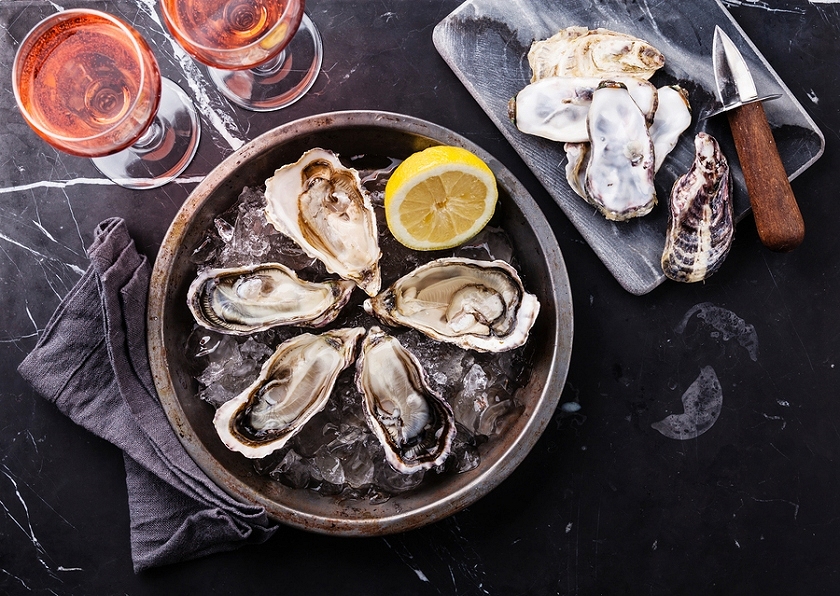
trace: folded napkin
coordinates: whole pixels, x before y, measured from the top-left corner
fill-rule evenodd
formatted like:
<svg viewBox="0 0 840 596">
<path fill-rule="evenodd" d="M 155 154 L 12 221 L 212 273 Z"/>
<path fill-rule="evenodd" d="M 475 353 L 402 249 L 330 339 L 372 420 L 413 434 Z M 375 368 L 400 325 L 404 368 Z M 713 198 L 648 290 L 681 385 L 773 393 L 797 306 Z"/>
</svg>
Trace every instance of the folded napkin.
<svg viewBox="0 0 840 596">
<path fill-rule="evenodd" d="M 146 258 L 138 253 L 122 219 L 112 218 L 100 223 L 88 252 L 92 264 L 60 304 L 32 353 L 20 364 L 18 371 L 37 391 L 78 424 L 122 449 L 124 453 L 131 531 L 131 548 L 135 572 L 267 540 L 277 530 L 261 507 L 242 504 L 217 487 L 193 461 L 175 435 L 157 397 L 147 356 L 145 314 L 151 267 Z"/>
</svg>

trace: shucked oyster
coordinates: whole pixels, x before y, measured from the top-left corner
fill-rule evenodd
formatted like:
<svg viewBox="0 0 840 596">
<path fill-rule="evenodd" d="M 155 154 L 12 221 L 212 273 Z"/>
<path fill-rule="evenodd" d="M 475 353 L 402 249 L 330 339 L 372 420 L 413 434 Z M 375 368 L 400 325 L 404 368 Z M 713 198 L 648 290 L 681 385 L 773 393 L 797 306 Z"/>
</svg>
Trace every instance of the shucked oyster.
<svg viewBox="0 0 840 596">
<path fill-rule="evenodd" d="M 671 191 L 668 230 L 661 262 L 663 271 L 667 277 L 676 281 L 695 282 L 705 279 L 719 269 L 730 249 L 734 233 L 733 208 L 731 198 L 731 181 L 728 163 L 717 142 L 711 135 L 699 131 L 695 139 L 695 158 L 688 172 L 676 181 Z"/>
<path fill-rule="evenodd" d="M 378 295 L 365 301 L 364 308 L 386 324 L 411 327 L 434 339 L 455 344 L 463 348 L 486 352 L 501 352 L 524 345 L 541 306 L 536 296 L 526 292 L 515 269 L 505 262 L 498 260 L 492 262 L 458 258 L 443 258 L 429 262 L 404 276 Z"/>
<path fill-rule="evenodd" d="M 197 322 L 203 327 L 228 334 L 243 335 L 282 325 L 299 325 L 313 327 L 319 327 L 332 322 L 349 299 L 354 287 L 353 282 L 342 280 L 333 280 L 320 283 L 307 282 L 298 278 L 294 271 L 279 263 L 266 263 L 251 266 L 205 270 L 193 281 L 188 291 L 187 304 Z"/>
<path fill-rule="evenodd" d="M 692 117 L 687 91 L 678 85 L 664 86 L 657 90 L 658 98 L 658 106 L 649 129 L 652 141 L 654 145 L 655 163 L 654 170 L 658 171 L 665 159 L 675 147 L 680 137 L 690 124 Z"/>
<path fill-rule="evenodd" d="M 654 160 L 654 175 L 660 169 L 666 158 L 675 147 L 681 135 L 690 125 L 692 116 L 687 92 L 676 84 L 655 90 L 657 99 L 653 103 L 656 111 L 647 114 L 643 108 L 642 111 L 649 125 L 648 130 L 653 144 Z M 565 170 L 567 181 L 576 194 L 588 200 L 585 189 L 585 179 L 590 147 L 588 142 L 565 142 L 564 147 L 567 158 Z M 640 99 L 634 98 L 638 106 Z M 632 97 L 632 90 L 628 88 Z"/>
<path fill-rule="evenodd" d="M 281 447 L 304 427 L 307 421 L 325 406 L 339 373 L 354 360 L 358 340 L 365 332 L 364 328 L 344 328 L 326 332 L 320 335 L 301 334 L 281 344 L 263 365 L 258 378 L 244 391 L 217 409 L 214 419 L 214 425 L 223 443 L 230 449 L 253 459 L 264 457 Z"/>
<path fill-rule="evenodd" d="M 662 53 L 645 41 L 632 36 L 601 28 L 589 31 L 586 27 L 567 27 L 548 39 L 533 42 L 527 57 L 533 72 L 532 82 L 550 76 L 594 77 L 608 79 L 620 74 L 629 75 L 648 80 L 656 70 L 664 66 L 665 61 Z"/>
<path fill-rule="evenodd" d="M 310 257 L 320 259 L 329 271 L 353 281 L 369 295 L 373 296 L 378 292 L 381 284 L 379 264 L 380 253 L 375 214 L 368 195 L 362 185 L 357 171 L 343 166 L 333 152 L 318 148 L 307 151 L 296 163 L 286 165 L 276 171 L 266 182 L 266 217 L 279 231 L 293 239 Z"/>
<path fill-rule="evenodd" d="M 645 215 L 652 209 L 656 202 L 654 182 L 654 149 L 645 118 L 623 84 L 605 80 L 594 93 L 587 121 L 591 143 L 585 174 L 585 198 L 602 212 L 605 218 L 618 221 Z"/>
<path fill-rule="evenodd" d="M 402 346 L 398 340 L 373 326 L 364 340 L 356 366 L 356 384 L 362 395 L 363 410 L 368 425 L 384 447 L 387 461 L 398 471 L 408 474 L 442 464 L 451 451 L 451 444 L 456 432 L 454 416 L 449 404 L 429 387 L 424 370 L 416 357 Z"/>
<path fill-rule="evenodd" d="M 521 132 L 561 142 L 584 142 L 590 140 L 586 122 L 593 94 L 603 79 L 591 77 L 547 77 L 527 85 L 508 103 L 508 116 Z M 657 109 L 658 96 L 656 88 L 646 80 L 627 76 L 619 76 L 612 79 L 624 84 L 631 96 L 645 116 L 648 122 L 652 120 Z"/>
</svg>

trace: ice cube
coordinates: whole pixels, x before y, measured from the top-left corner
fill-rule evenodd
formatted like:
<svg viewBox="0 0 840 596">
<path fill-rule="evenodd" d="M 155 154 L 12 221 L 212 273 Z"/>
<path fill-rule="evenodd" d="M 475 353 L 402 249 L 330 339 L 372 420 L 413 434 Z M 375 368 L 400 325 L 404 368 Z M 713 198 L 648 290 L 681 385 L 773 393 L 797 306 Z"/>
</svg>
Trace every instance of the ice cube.
<svg viewBox="0 0 840 596">
<path fill-rule="evenodd" d="M 374 465 L 369 456 L 364 440 L 359 440 L 353 444 L 351 449 L 342 459 L 342 465 L 344 472 L 346 481 L 351 487 L 358 488 L 372 484 L 374 477 Z"/>
<path fill-rule="evenodd" d="M 221 217 L 214 218 L 214 223 L 217 233 L 224 243 L 229 243 L 233 237 L 234 231 L 234 226 L 227 221 Z"/>
<path fill-rule="evenodd" d="M 320 472 L 321 476 L 325 481 L 335 485 L 341 485 L 345 483 L 345 474 L 340 460 L 335 454 L 331 453 L 328 447 L 324 444 L 316 453 L 313 462 Z"/>
<path fill-rule="evenodd" d="M 411 490 L 419 485 L 422 481 L 425 475 L 425 471 L 421 470 L 412 474 L 405 474 L 396 470 L 386 462 L 383 461 L 375 466 L 375 482 L 378 487 L 392 494 L 399 494 Z"/>
<path fill-rule="evenodd" d="M 229 391 L 222 385 L 218 383 L 212 383 L 201 389 L 198 395 L 200 399 L 209 403 L 216 408 L 220 407 L 224 403 L 236 396 L 236 393 Z"/>
<path fill-rule="evenodd" d="M 283 460 L 269 474 L 273 479 L 281 481 L 294 488 L 305 488 L 311 479 L 310 463 L 293 450 L 289 450 Z"/>
</svg>

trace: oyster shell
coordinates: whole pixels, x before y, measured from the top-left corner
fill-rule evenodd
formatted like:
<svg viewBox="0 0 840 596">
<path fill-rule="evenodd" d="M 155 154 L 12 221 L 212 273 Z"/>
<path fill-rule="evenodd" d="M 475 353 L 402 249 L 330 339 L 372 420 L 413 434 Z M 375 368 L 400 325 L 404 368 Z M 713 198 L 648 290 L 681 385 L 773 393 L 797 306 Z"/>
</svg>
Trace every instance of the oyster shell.
<svg viewBox="0 0 840 596">
<path fill-rule="evenodd" d="M 191 284 L 187 296 L 187 304 L 196 321 L 203 327 L 228 334 L 243 335 L 282 325 L 323 326 L 334 320 L 343 306 L 347 303 L 355 286 L 351 281 L 335 280 L 318 283 L 309 282 L 299 279 L 294 271 L 279 263 L 266 263 L 234 268 L 215 268 L 202 271 Z"/>
<path fill-rule="evenodd" d="M 565 143 L 564 148 L 567 159 L 567 163 L 565 168 L 565 172 L 568 184 L 576 194 L 588 201 L 585 190 L 585 180 L 586 166 L 589 156 L 590 144 L 587 142 L 579 143 Z"/>
<path fill-rule="evenodd" d="M 503 261 L 482 261 L 459 258 L 442 258 L 425 264 L 404 276 L 378 295 L 365 301 L 364 309 L 389 325 L 411 327 L 434 339 L 455 344 L 463 348 L 486 352 L 501 352 L 524 345 L 541 306 L 535 295 L 527 293 L 515 269 Z"/>
<path fill-rule="evenodd" d="M 658 99 L 658 106 L 654 115 L 649 131 L 654 147 L 655 162 L 654 170 L 658 171 L 668 154 L 673 150 L 682 134 L 690 125 L 692 117 L 687 91 L 678 85 L 673 85 L 657 89 Z"/>
<path fill-rule="evenodd" d="M 593 90 L 600 83 L 598 78 L 550 77 L 541 79 L 526 86 L 509 102 L 508 109 L 509 118 L 521 132 L 560 142 L 577 142 L 588 141 L 588 133 L 586 127 L 586 117 L 589 110 Z"/>
<path fill-rule="evenodd" d="M 718 270 L 730 249 L 734 233 L 733 212 L 731 197 L 731 181 L 728 163 L 717 142 L 711 135 L 701 132 L 695 136 L 695 158 L 688 172 L 676 181 L 671 191 L 668 230 L 661 262 L 663 271 L 668 278 L 683 282 L 696 282 L 705 279 Z"/>
<path fill-rule="evenodd" d="M 546 77 L 559 76 L 597 77 L 603 79 L 608 79 L 620 74 L 630 75 L 648 80 L 665 62 L 663 54 L 647 42 L 632 36 L 601 28 L 593 30 L 583 27 L 568 27 L 547 39 L 533 42 L 528 54 L 528 60 L 533 72 L 532 82 Z"/>
<path fill-rule="evenodd" d="M 339 373 L 354 360 L 358 340 L 365 332 L 365 328 L 342 328 L 316 335 L 304 333 L 281 344 L 263 365 L 258 378 L 241 393 L 218 408 L 214 417 L 214 425 L 221 440 L 228 448 L 252 459 L 261 458 L 283 447 L 287 441 L 300 431 L 309 419 L 325 407 Z"/>
<path fill-rule="evenodd" d="M 526 86 L 508 104 L 508 116 L 521 132 L 560 142 L 581 142 L 590 141 L 586 123 L 593 93 L 602 82 L 601 78 L 585 77 L 549 77 L 541 79 Z M 656 88 L 648 81 L 632 77 L 623 76 L 612 79 L 624 84 L 631 96 L 645 115 L 648 121 L 652 120 L 656 111 L 658 98 Z"/>
<path fill-rule="evenodd" d="M 453 412 L 448 402 L 429 387 L 424 370 L 416 357 L 402 346 L 398 340 L 375 326 L 370 329 L 362 345 L 361 353 L 356 363 L 356 384 L 362 395 L 363 410 L 368 425 L 384 447 L 386 458 L 394 469 L 407 474 L 441 465 L 449 454 L 456 430 Z"/>
<path fill-rule="evenodd" d="M 676 84 L 655 90 L 658 99 L 648 105 L 656 106 L 653 113 L 644 113 L 649 124 L 648 130 L 654 149 L 654 175 L 660 168 L 665 159 L 675 147 L 681 135 L 689 126 L 692 118 L 687 92 Z M 568 183 L 574 192 L 588 201 L 585 189 L 585 178 L 590 148 L 588 142 L 566 142 L 564 148 L 567 158 L 565 172 Z M 633 98 L 639 104 L 641 100 Z"/>
<path fill-rule="evenodd" d="M 585 175 L 585 198 L 600 210 L 607 219 L 619 221 L 641 216 L 650 212 L 656 202 L 654 182 L 654 150 L 645 118 L 624 84 L 606 80 L 595 90 L 587 121 L 591 143 Z"/>
<path fill-rule="evenodd" d="M 320 259 L 329 271 L 354 282 L 369 295 L 373 296 L 378 292 L 381 284 L 379 261 L 380 255 L 375 214 L 369 196 L 362 185 L 357 171 L 343 166 L 335 154 L 323 149 L 317 148 L 306 151 L 297 162 L 280 167 L 266 182 L 266 217 L 277 230 L 293 239 L 310 257 Z"/>
</svg>

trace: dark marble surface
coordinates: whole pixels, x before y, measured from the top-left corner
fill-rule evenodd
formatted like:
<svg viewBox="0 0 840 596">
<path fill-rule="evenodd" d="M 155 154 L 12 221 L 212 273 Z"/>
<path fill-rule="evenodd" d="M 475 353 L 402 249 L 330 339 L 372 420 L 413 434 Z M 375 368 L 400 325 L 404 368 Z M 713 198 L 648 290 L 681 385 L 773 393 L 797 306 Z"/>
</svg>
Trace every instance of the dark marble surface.
<svg viewBox="0 0 840 596">
<path fill-rule="evenodd" d="M 704 284 L 688 286 L 666 283 L 641 298 L 623 290 L 436 52 L 431 41 L 432 28 L 459 4 L 458 0 L 311 0 L 307 10 L 324 34 L 325 68 L 307 98 L 279 113 L 249 114 L 227 105 L 209 85 L 201 68 L 177 61 L 148 0 L 61 3 L 6 0 L 0 4 L 0 63 L 7 74 L 16 44 L 41 13 L 82 3 L 124 15 L 155 43 L 163 72 L 183 85 L 203 108 L 203 138 L 198 157 L 179 181 L 154 191 L 127 191 L 104 182 L 89 161 L 54 152 L 29 130 L 15 108 L 8 80 L 0 97 L 0 351 L 4 381 L 0 390 L 0 593 L 64 595 L 198 593 L 391 594 L 834 594 L 838 586 L 840 447 L 840 333 L 837 188 L 840 6 L 832 1 L 778 0 L 726 2 L 732 14 L 826 135 L 826 154 L 793 183 L 807 227 L 805 243 L 791 254 L 774 254 L 761 247 L 750 216 L 738 225 L 734 246 L 723 268 Z M 580 412 L 557 415 L 524 463 L 493 492 L 466 510 L 442 522 L 405 534 L 365 539 L 334 538 L 283 528 L 266 544 L 134 575 L 131 569 L 123 462 L 117 449 L 74 425 L 25 385 L 14 369 L 36 341 L 56 306 L 87 266 L 85 251 L 97 223 L 108 216 L 124 217 L 141 250 L 153 259 L 170 221 L 197 181 L 240 144 L 277 125 L 308 114 L 351 108 L 385 109 L 427 119 L 466 135 L 502 161 L 527 187 L 550 220 L 568 265 L 574 298 L 576 333 L 571 368 L 561 402 L 578 401 Z M 715 370 L 723 395 L 720 416 L 707 432 L 686 442 L 667 438 L 650 425 L 682 410 L 680 399 L 707 366 Z M 754 328 L 757 347 L 725 333 L 738 320 Z"/>
</svg>

